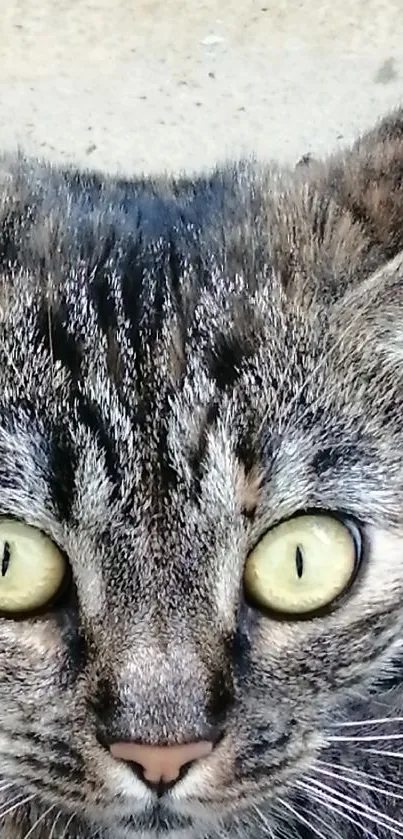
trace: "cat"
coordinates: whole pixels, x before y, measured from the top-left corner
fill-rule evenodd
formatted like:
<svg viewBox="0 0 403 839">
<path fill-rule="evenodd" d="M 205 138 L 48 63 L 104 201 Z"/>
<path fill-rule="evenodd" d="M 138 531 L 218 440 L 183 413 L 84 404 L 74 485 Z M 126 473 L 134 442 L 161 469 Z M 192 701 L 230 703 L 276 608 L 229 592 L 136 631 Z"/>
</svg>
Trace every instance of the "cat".
<svg viewBox="0 0 403 839">
<path fill-rule="evenodd" d="M 127 839 L 230 837 L 324 839 L 403 836 L 403 649 L 403 108 L 389 115 L 346 150 L 293 170 L 248 160 L 193 177 L 124 179 L 58 168 L 16 154 L 0 161 L 0 834 L 3 839 Z"/>
</svg>

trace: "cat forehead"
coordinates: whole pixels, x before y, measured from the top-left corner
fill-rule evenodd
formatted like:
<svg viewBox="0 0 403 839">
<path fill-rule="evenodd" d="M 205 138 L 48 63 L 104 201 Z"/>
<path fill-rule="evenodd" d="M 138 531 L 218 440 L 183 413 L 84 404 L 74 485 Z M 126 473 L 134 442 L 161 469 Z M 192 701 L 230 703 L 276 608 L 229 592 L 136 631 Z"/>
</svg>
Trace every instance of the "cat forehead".
<svg viewBox="0 0 403 839">
<path fill-rule="evenodd" d="M 256 509 L 263 507 L 266 525 L 319 501 L 337 507 L 346 495 L 357 504 L 366 488 L 364 479 L 370 467 L 372 487 L 387 466 L 393 465 L 386 438 L 381 445 L 363 402 L 357 409 L 350 402 L 350 390 L 332 402 L 330 389 L 312 394 L 303 377 L 282 403 L 271 379 L 265 386 L 262 373 L 257 383 L 247 370 L 240 389 L 227 393 L 209 392 L 208 377 L 201 389 L 203 400 L 195 401 L 194 389 L 173 395 L 163 406 L 152 395 L 143 415 L 131 414 L 112 391 L 103 392 L 99 402 L 95 394 L 67 392 L 54 413 L 46 414 L 46 403 L 4 399 L 0 438 L 3 509 L 48 527 L 47 518 L 51 512 L 56 521 L 78 521 L 81 530 L 103 535 L 109 529 L 122 544 L 137 541 L 147 548 L 150 533 L 155 532 L 153 552 L 170 541 L 179 548 L 194 540 L 193 548 L 211 541 L 211 532 L 223 541 L 240 516 L 253 516 Z M 54 402 L 60 394 L 53 391 Z"/>
<path fill-rule="evenodd" d="M 77 449 L 86 449 L 95 438 L 109 463 L 137 474 L 148 460 L 153 473 L 172 467 L 183 475 L 210 452 L 224 466 L 227 450 L 253 465 L 253 450 L 261 436 L 303 440 L 324 438 L 333 426 L 362 421 L 371 403 L 375 414 L 380 376 L 391 390 L 391 371 L 376 370 L 377 359 L 369 340 L 357 351 L 357 338 L 365 325 L 362 317 L 353 330 L 347 313 L 332 329 L 328 311 L 312 303 L 288 298 L 276 278 L 251 294 L 241 275 L 230 281 L 217 273 L 213 292 L 203 287 L 188 313 L 172 305 L 171 291 L 163 290 L 156 312 L 148 298 L 133 304 L 128 318 L 121 299 L 121 277 L 108 275 L 110 299 L 91 289 L 89 279 L 74 271 L 51 300 L 42 289 L 26 282 L 26 276 L 18 276 L 8 305 L 3 308 L 0 340 L 2 393 L 6 414 L 9 407 L 24 418 L 24 410 L 72 434 Z M 371 398 L 364 406 L 360 376 L 366 375 Z M 368 358 L 373 366 L 368 376 Z"/>
<path fill-rule="evenodd" d="M 62 462 L 73 462 L 72 479 L 81 488 L 80 516 L 93 508 L 97 496 L 99 510 L 111 509 L 110 494 L 116 481 L 123 481 L 125 496 L 135 506 L 137 491 L 144 499 L 161 494 L 162 484 L 180 482 L 183 498 L 192 485 L 212 500 L 214 483 L 231 506 L 236 485 L 248 499 L 255 494 L 257 465 L 267 467 L 275 456 L 284 483 L 295 486 L 295 500 L 302 482 L 313 483 L 309 471 L 314 454 L 334 445 L 337 434 L 356 441 L 368 426 L 378 435 L 377 412 L 387 385 L 389 402 L 397 389 L 390 369 L 386 376 L 369 364 L 370 342 L 351 360 L 351 323 L 346 315 L 337 328 L 329 329 L 329 299 L 318 302 L 320 254 L 308 226 L 313 213 L 326 213 L 326 249 L 332 244 L 339 255 L 346 228 L 328 206 L 282 190 L 274 196 L 280 207 L 269 219 L 256 178 L 250 171 L 241 190 L 238 182 L 236 220 L 232 215 L 224 250 L 214 234 L 210 220 L 200 232 L 191 212 L 180 227 L 170 202 L 160 202 L 169 224 L 163 236 L 153 215 L 150 235 L 135 239 L 126 220 L 115 226 L 122 207 L 105 220 L 105 205 L 95 210 L 84 191 L 76 207 L 64 185 L 49 220 L 40 206 L 36 227 L 28 217 L 17 231 L 26 238 L 16 263 L 9 264 L 0 302 L 0 376 L 4 406 L 30 434 L 30 422 L 43 427 L 42 447 L 52 449 L 53 464 L 63 450 Z M 297 238 L 285 248 L 292 226 L 297 220 Z M 369 371 L 366 399 L 360 385 Z M 225 188 L 235 192 L 230 177 Z M 277 450 L 288 451 L 282 462 Z M 260 212 L 250 213 L 254 200 Z M 356 331 L 366 329 L 363 317 Z"/>
</svg>

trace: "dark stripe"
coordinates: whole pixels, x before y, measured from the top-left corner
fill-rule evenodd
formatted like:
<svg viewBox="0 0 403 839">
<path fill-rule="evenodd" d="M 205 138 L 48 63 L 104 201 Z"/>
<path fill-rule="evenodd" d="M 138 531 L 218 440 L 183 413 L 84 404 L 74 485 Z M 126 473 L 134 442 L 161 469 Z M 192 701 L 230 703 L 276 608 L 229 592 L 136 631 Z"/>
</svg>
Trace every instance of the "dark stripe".
<svg viewBox="0 0 403 839">
<path fill-rule="evenodd" d="M 144 268 L 141 263 L 139 254 L 142 244 L 140 235 L 138 243 L 129 245 L 122 267 L 121 282 L 121 288 L 124 317 L 129 322 L 128 337 L 135 354 L 134 359 L 134 377 L 133 386 L 139 391 L 142 374 L 142 358 L 143 354 L 140 337 L 140 325 L 144 310 L 143 298 L 144 286 Z"/>
<path fill-rule="evenodd" d="M 235 696 L 234 686 L 229 667 L 226 668 L 224 662 L 221 667 L 217 669 L 212 678 L 209 688 L 209 699 L 207 709 L 209 717 L 209 722 L 214 727 L 220 727 L 224 722 L 230 709 L 234 702 Z"/>
<path fill-rule="evenodd" d="M 106 428 L 104 422 L 99 406 L 80 394 L 77 398 L 76 406 L 78 418 L 82 425 L 89 429 L 91 433 L 96 439 L 104 455 L 106 468 L 110 479 L 114 487 L 114 495 L 119 491 L 121 477 L 119 459 L 115 445 Z"/>
<path fill-rule="evenodd" d="M 211 356 L 209 362 L 209 374 L 221 390 L 226 390 L 232 388 L 240 375 L 242 363 L 247 358 L 251 356 L 251 349 L 242 341 L 240 337 L 232 334 L 227 335 L 221 334 L 215 339 L 215 343 L 211 351 Z"/>
<path fill-rule="evenodd" d="M 55 608 L 52 613 L 52 618 L 57 624 L 62 634 L 64 647 L 63 651 L 64 657 L 64 663 L 60 670 L 60 679 L 63 689 L 70 688 L 82 675 L 87 663 L 88 653 L 87 642 L 85 637 L 80 630 L 77 617 L 79 613 L 79 606 L 76 588 L 70 575 L 68 582 L 69 586 L 62 601 L 59 608 Z"/>
<path fill-rule="evenodd" d="M 87 213 L 99 204 L 102 193 L 105 188 L 105 178 L 93 173 L 83 172 L 68 169 L 67 171 L 62 170 L 60 173 L 68 188 L 69 193 L 77 203 L 81 205 L 85 203 L 86 207 Z"/>
<path fill-rule="evenodd" d="M 111 329 L 116 329 L 117 325 L 117 320 L 113 297 L 110 286 L 110 269 L 109 265 L 116 242 L 116 237 L 113 231 L 104 243 L 101 254 L 97 260 L 89 286 L 89 294 L 93 302 L 100 330 L 104 334 L 108 337 Z"/>
<path fill-rule="evenodd" d="M 147 321 L 146 326 L 148 339 L 152 340 L 161 333 L 164 326 L 167 314 L 166 309 L 167 303 L 175 310 L 179 301 L 179 289 L 182 266 L 180 255 L 172 239 L 166 238 L 161 238 L 147 247 L 142 255 L 142 261 L 144 270 L 142 295 L 144 295 L 147 312 Z"/>
<path fill-rule="evenodd" d="M 21 204 L 18 208 L 11 211 L 3 218 L 0 230 L 0 264 L 9 269 L 9 266 L 23 261 L 22 254 L 20 254 L 24 241 L 29 235 L 29 229 L 33 224 L 36 219 L 37 214 L 33 206 L 28 204 Z"/>
<path fill-rule="evenodd" d="M 204 472 L 204 462 L 206 453 L 208 432 L 215 424 L 219 413 L 219 407 L 217 403 L 211 403 L 208 407 L 205 419 L 200 428 L 197 446 L 194 448 L 189 457 L 189 464 L 192 471 L 193 481 L 193 492 L 196 498 L 200 493 L 200 488 L 201 482 Z"/>
<path fill-rule="evenodd" d="M 287 722 L 287 729 L 283 732 L 274 740 L 272 738 L 272 730 L 269 724 L 258 725 L 253 732 L 253 740 L 247 748 L 247 755 L 259 762 L 256 767 L 257 776 L 261 774 L 261 759 L 268 755 L 275 749 L 284 749 L 294 733 Z"/>
<path fill-rule="evenodd" d="M 122 262 L 121 273 L 121 288 L 123 305 L 125 318 L 130 322 L 130 335 L 132 346 L 136 351 L 138 348 L 138 343 L 139 327 L 143 310 L 144 268 L 140 258 L 142 247 L 142 238 L 140 232 L 137 241 L 128 243 L 127 251 Z"/>
<path fill-rule="evenodd" d="M 171 288 L 175 311 L 180 316 L 182 309 L 181 280 L 183 275 L 183 260 L 172 235 L 168 244 L 168 257 L 169 273 Z"/>
<path fill-rule="evenodd" d="M 294 406 L 293 413 L 296 419 L 295 420 L 301 430 L 311 432 L 312 428 L 319 427 L 325 423 L 327 419 L 328 413 L 322 404 L 321 406 L 316 402 L 312 402 L 311 398 L 306 396 L 305 391 L 301 391 Z"/>
<path fill-rule="evenodd" d="M 79 378 L 83 354 L 83 348 L 78 340 L 68 332 L 67 326 L 68 320 L 68 310 L 66 304 L 61 300 L 56 307 L 50 307 L 45 301 L 38 314 L 37 325 L 38 337 L 43 343 L 51 358 L 60 362 L 73 378 Z"/>
<path fill-rule="evenodd" d="M 344 466 L 353 466 L 359 462 L 364 465 L 368 460 L 368 454 L 365 453 L 365 450 L 356 445 L 347 444 L 340 446 L 333 446 L 325 447 L 315 454 L 311 462 L 311 468 L 314 473 L 320 476 L 324 473 L 337 470 Z"/>
<path fill-rule="evenodd" d="M 313 217 L 312 218 L 312 232 L 314 238 L 318 244 L 323 244 L 325 239 L 327 226 L 329 219 L 329 201 L 323 199 L 320 203 L 315 200 Z M 314 195 L 315 199 L 318 196 Z"/>
<path fill-rule="evenodd" d="M 115 692 L 112 684 L 105 675 L 98 678 L 96 689 L 88 700 L 91 708 L 96 717 L 97 725 L 97 737 L 100 742 L 107 747 L 113 742 L 121 740 L 124 733 L 122 733 L 122 722 L 119 718 L 119 701 Z"/>
<path fill-rule="evenodd" d="M 106 360 L 108 374 L 117 389 L 121 390 L 124 366 L 124 361 L 120 344 L 117 338 L 118 321 L 116 309 L 116 303 L 113 291 L 111 287 L 111 264 L 113 251 L 115 244 L 115 236 L 112 232 L 104 246 L 102 254 L 98 261 L 89 284 L 89 294 L 93 304 L 99 328 L 106 338 L 107 343 Z M 123 394 L 119 393 L 122 400 Z"/>
<path fill-rule="evenodd" d="M 56 510 L 60 522 L 69 522 L 74 504 L 76 489 L 76 482 L 75 478 L 77 466 L 77 453 L 69 433 L 63 426 L 52 428 L 49 432 L 49 460 L 48 483 L 53 504 Z"/>
<path fill-rule="evenodd" d="M 121 282 L 122 298 L 125 318 L 130 322 L 130 341 L 137 354 L 141 352 L 140 327 L 143 327 L 142 332 L 147 334 L 148 341 L 159 334 L 165 320 L 165 305 L 169 296 L 174 310 L 180 313 L 181 305 L 180 282 L 182 274 L 182 258 L 172 238 L 162 239 L 145 245 L 139 233 L 137 241 L 129 246 L 122 265 Z"/>
<path fill-rule="evenodd" d="M 350 188 L 346 179 L 346 173 L 344 163 L 336 166 L 332 170 L 332 176 L 328 186 L 339 203 L 341 214 L 345 208 L 349 211 L 352 221 L 362 229 L 369 237 L 372 247 L 375 245 L 383 247 L 384 244 L 379 236 L 379 232 L 373 219 L 368 211 L 367 206 L 360 199 L 359 195 L 356 196 Z M 360 172 L 360 181 L 370 184 L 376 182 L 381 183 L 381 175 L 376 171 L 374 171 L 369 160 L 368 165 L 364 165 Z"/>
<path fill-rule="evenodd" d="M 24 757 L 24 768 L 28 768 L 35 771 L 36 777 L 42 778 L 46 767 L 46 772 L 51 776 L 52 782 L 56 782 L 57 778 L 65 779 L 71 777 L 72 773 L 74 774 L 74 780 L 75 784 L 85 784 L 86 776 L 86 770 L 81 757 L 78 751 L 71 751 L 70 756 L 63 757 L 59 754 L 50 755 L 47 751 L 42 757 L 38 758 L 31 754 Z M 41 749 L 43 752 L 43 745 Z"/>
<path fill-rule="evenodd" d="M 239 437 L 235 445 L 235 454 L 237 459 L 244 467 L 247 474 L 259 463 L 259 457 L 254 444 L 255 430 L 251 421 L 249 428 L 243 431 L 242 437 Z"/>
</svg>

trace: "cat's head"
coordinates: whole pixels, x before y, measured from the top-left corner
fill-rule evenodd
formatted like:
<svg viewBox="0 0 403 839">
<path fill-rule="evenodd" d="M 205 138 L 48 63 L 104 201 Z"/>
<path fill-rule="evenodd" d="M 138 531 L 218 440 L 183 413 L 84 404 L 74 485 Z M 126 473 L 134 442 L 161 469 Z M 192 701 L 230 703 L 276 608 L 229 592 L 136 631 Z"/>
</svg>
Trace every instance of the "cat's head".
<svg viewBox="0 0 403 839">
<path fill-rule="evenodd" d="M 327 301 L 313 279 L 298 278 L 287 288 L 275 272 L 255 277 L 252 289 L 244 277 L 216 272 L 213 282 L 197 288 L 191 265 L 181 266 L 188 281 L 182 311 L 169 284 L 144 285 L 138 301 L 112 264 L 88 276 L 83 266 L 73 265 L 59 288 L 18 271 L 3 289 L 0 347 L 0 769 L 4 810 L 26 801 L 46 820 L 108 827 L 131 834 L 185 829 L 200 834 L 229 819 L 252 818 L 263 801 L 268 805 L 268 821 L 291 814 L 290 791 L 318 757 L 335 746 L 333 724 L 391 675 L 401 648 L 403 582 L 401 511 L 403 507 L 402 426 L 402 266 L 400 261 Z M 163 793 L 144 782 L 139 765 L 113 757 L 109 746 L 118 743 L 167 746 L 211 742 L 211 753 L 181 770 L 179 780 Z M 161 243 L 151 253 L 155 264 L 174 272 L 172 248 Z"/>
</svg>

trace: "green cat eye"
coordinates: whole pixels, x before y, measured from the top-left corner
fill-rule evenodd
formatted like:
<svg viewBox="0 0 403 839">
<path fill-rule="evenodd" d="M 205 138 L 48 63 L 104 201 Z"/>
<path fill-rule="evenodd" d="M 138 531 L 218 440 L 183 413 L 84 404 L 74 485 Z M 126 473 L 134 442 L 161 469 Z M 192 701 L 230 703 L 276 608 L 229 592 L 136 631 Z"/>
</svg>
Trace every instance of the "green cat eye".
<svg viewBox="0 0 403 839">
<path fill-rule="evenodd" d="M 41 609 L 54 598 L 60 589 L 67 570 L 66 560 L 53 541 L 36 528 L 11 519 L 1 519 L 0 524 L 0 613 L 19 615 Z"/>
<path fill-rule="evenodd" d="M 342 521 L 329 515 L 317 514 L 299 515 L 279 525 L 265 535 L 247 559 L 244 578 L 245 589 L 248 597 L 257 604 L 274 612 L 292 617 L 306 616 L 328 606 L 345 591 L 353 579 L 357 566 L 357 540 L 353 531 Z"/>
</svg>

